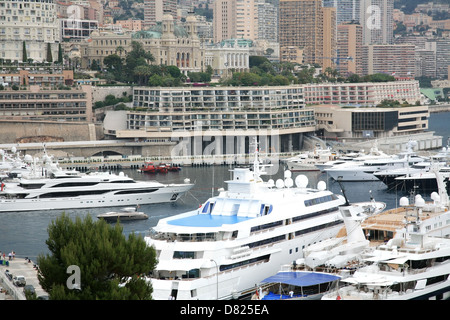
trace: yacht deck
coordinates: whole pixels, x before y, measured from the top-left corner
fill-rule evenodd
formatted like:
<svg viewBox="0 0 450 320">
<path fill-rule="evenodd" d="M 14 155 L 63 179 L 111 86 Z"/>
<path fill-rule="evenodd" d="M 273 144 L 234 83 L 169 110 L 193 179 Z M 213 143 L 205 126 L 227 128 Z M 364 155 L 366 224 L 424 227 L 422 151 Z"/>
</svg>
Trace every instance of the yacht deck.
<svg viewBox="0 0 450 320">
<path fill-rule="evenodd" d="M 223 215 L 201 214 L 190 216 L 168 221 L 167 223 L 171 225 L 177 226 L 188 227 L 220 227 L 224 225 L 230 225 L 253 219 L 253 217 L 245 217 L 234 215 L 229 215 L 225 216 Z"/>
</svg>

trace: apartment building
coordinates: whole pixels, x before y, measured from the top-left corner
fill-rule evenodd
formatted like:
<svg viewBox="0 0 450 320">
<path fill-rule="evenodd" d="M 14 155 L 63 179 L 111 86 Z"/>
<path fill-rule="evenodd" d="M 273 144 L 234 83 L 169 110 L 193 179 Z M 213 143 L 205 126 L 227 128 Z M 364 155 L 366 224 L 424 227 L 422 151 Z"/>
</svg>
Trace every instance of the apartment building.
<svg viewBox="0 0 450 320">
<path fill-rule="evenodd" d="M 353 22 L 360 22 L 360 4 L 361 0 L 323 0 L 323 7 L 332 7 L 336 8 L 336 20 L 338 25 Z"/>
<path fill-rule="evenodd" d="M 335 69 L 335 58 L 337 54 L 336 49 L 337 42 L 336 15 L 336 9 L 331 7 L 322 8 L 323 16 L 323 47 L 321 63 L 320 64 L 324 70 L 327 68 Z"/>
<path fill-rule="evenodd" d="M 5 69 L 0 71 L 0 84 L 4 86 L 4 87 L 21 86 L 38 85 L 42 87 L 49 87 L 54 88 L 60 86 L 72 85 L 74 76 L 72 70 L 57 70 L 57 68 L 46 68 L 44 71 L 44 68 L 35 68 L 27 70 L 21 70 L 15 71 L 9 70 Z"/>
<path fill-rule="evenodd" d="M 405 101 L 411 104 L 415 104 L 416 102 L 421 100 L 419 82 L 414 80 L 404 80 L 406 81 L 382 82 L 346 83 L 331 83 L 309 84 L 304 86 L 304 95 L 305 103 L 317 105 L 324 104 L 328 104 L 362 106 L 376 106 L 384 100 L 396 100 L 401 102 Z"/>
<path fill-rule="evenodd" d="M 233 39 L 237 37 L 236 20 L 236 5 L 237 5 L 235 0 L 216 0 L 213 4 L 213 36 L 214 42 L 219 42 L 223 40 L 229 39 Z"/>
<path fill-rule="evenodd" d="M 260 0 L 257 2 L 258 18 L 257 22 L 258 28 L 258 40 L 267 40 L 273 42 L 278 42 L 278 19 L 279 21 L 278 12 L 278 8 L 273 4 L 269 3 L 264 0 Z"/>
<path fill-rule="evenodd" d="M 266 133 L 270 131 L 279 136 L 281 149 L 286 151 L 300 148 L 303 133 L 314 131 L 315 124 L 313 109 L 305 107 L 302 85 L 290 86 L 258 87 L 198 87 L 162 88 L 138 87 L 134 88 L 133 97 L 134 106 L 141 109 L 145 107 L 146 111 L 127 111 L 127 130 L 117 131 L 116 138 L 135 138 L 142 139 L 159 138 L 170 139 L 185 134 L 189 136 L 214 132 L 216 136 L 231 136 L 247 135 L 252 132 L 256 134 Z"/>
<path fill-rule="evenodd" d="M 289 47 L 294 47 L 303 48 L 304 63 L 315 63 L 322 64 L 323 48 L 323 43 L 324 27 L 322 5 L 322 0 L 280 0 L 279 5 L 279 34 L 280 48 Z"/>
<path fill-rule="evenodd" d="M 393 29 L 394 23 L 393 18 L 394 0 L 361 0 L 360 9 L 360 23 L 363 28 L 363 43 L 367 45 L 372 44 L 392 44 L 394 40 L 393 33 Z"/>
<path fill-rule="evenodd" d="M 378 73 L 383 73 L 395 76 L 401 78 L 414 78 L 415 74 L 415 46 L 410 44 L 394 45 L 389 45 L 385 44 L 383 45 L 363 45 L 363 52 L 364 60 L 363 67 L 363 74 L 368 75 Z"/>
<path fill-rule="evenodd" d="M 24 57 L 23 54 L 23 43 L 25 43 L 26 51 L 26 58 L 41 62 L 46 60 L 47 54 L 48 42 L 50 45 L 50 49 L 53 57 L 57 57 L 58 49 L 58 44 L 60 41 L 60 29 L 59 22 L 56 15 L 56 8 L 53 0 L 36 0 L 32 2 L 27 0 L 6 0 L 0 2 L 0 44 L 1 42 L 0 58 L 13 61 L 22 61 Z"/>
<path fill-rule="evenodd" d="M 346 76 L 353 74 L 362 75 L 363 54 L 362 45 L 362 27 L 358 24 L 342 24 L 337 26 L 337 50 L 339 62 L 337 69 L 341 75 Z M 349 56 L 352 59 L 348 59 Z"/>
<path fill-rule="evenodd" d="M 4 120 L 24 120 L 45 121 L 68 122 L 92 122 L 92 90 L 91 86 L 82 86 L 65 90 L 60 90 L 44 87 L 40 84 L 28 86 L 26 89 L 18 90 L 13 90 L 9 89 L 0 91 L 0 114 Z"/>
<path fill-rule="evenodd" d="M 150 28 L 163 20 L 164 13 L 170 14 L 175 20 L 177 17 L 177 0 L 144 0 L 144 15 L 143 28 L 146 29 Z"/>
</svg>

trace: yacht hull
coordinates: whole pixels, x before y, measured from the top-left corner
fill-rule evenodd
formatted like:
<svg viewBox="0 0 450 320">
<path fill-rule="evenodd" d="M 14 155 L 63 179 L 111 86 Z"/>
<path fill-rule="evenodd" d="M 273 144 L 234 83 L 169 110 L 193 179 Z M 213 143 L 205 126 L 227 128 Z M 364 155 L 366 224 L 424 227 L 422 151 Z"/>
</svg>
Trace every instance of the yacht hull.
<svg viewBox="0 0 450 320">
<path fill-rule="evenodd" d="M 139 193 L 133 194 L 132 191 L 126 194 L 117 194 L 120 190 L 113 191 L 99 195 L 89 195 L 69 197 L 20 199 L 0 199 L 0 212 L 36 211 L 47 210 L 72 209 L 108 207 L 119 206 L 132 206 L 176 201 L 179 197 L 193 187 L 190 183 L 183 185 L 178 185 L 168 186 L 151 193 Z"/>
<path fill-rule="evenodd" d="M 274 274 L 279 270 L 281 265 L 292 262 L 303 257 L 303 252 L 302 248 L 315 241 L 319 241 L 335 237 L 338 232 L 342 227 L 343 223 L 319 232 L 313 232 L 305 236 L 284 241 L 262 248 L 258 248 L 253 251 L 253 254 L 257 253 L 260 256 L 267 254 L 271 257 L 266 261 L 261 261 L 248 265 L 220 272 L 207 277 L 203 277 L 195 279 L 181 279 L 177 280 L 167 279 L 151 279 L 153 291 L 152 296 L 153 300 L 168 300 L 170 296 L 173 296 L 176 290 L 176 300 L 209 300 L 218 298 L 221 300 L 237 299 L 254 294 L 257 289 L 257 285 L 264 279 Z M 223 257 L 218 256 L 213 259 L 220 261 Z M 239 246 L 227 249 L 231 252 L 234 249 L 239 248 Z M 235 263 L 239 263 L 238 258 Z"/>
</svg>

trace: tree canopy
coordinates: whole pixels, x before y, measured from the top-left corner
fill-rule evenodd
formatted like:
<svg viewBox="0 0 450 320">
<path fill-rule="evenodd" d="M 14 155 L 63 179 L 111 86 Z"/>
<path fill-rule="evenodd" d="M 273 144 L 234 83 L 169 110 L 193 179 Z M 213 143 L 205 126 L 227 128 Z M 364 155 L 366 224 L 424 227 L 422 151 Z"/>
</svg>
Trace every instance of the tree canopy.
<svg viewBox="0 0 450 320">
<path fill-rule="evenodd" d="M 143 239 L 133 233 L 126 237 L 120 224 L 110 225 L 104 220 L 93 221 L 91 216 L 87 215 L 84 219 L 77 217 L 74 222 L 67 214 L 63 214 L 48 226 L 48 239 L 45 241 L 51 254 L 39 255 L 37 260 L 39 266 L 38 279 L 43 289 L 48 292 L 52 300 L 136 300 L 151 299 L 152 288 L 150 283 L 140 276 L 153 270 L 157 262 L 154 248 L 147 246 Z M 67 284 L 71 275 L 67 269 L 72 266 L 78 266 L 80 278 L 79 289 L 70 288 Z"/>
</svg>

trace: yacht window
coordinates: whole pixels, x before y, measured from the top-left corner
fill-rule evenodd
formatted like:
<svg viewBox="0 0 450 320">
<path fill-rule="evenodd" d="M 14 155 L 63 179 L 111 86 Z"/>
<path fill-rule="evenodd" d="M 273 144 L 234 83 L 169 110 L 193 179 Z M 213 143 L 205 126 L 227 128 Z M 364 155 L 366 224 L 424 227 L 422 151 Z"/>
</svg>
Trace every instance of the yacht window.
<svg viewBox="0 0 450 320">
<path fill-rule="evenodd" d="M 203 206 L 202 213 L 207 213 L 209 208 L 210 203 L 209 201 Z"/>
<path fill-rule="evenodd" d="M 35 183 L 27 184 L 21 183 L 20 186 L 25 189 L 37 189 L 41 188 L 44 184 L 45 183 L 39 184 Z"/>
<path fill-rule="evenodd" d="M 98 182 L 64 182 L 66 183 L 61 183 L 51 186 L 52 188 L 67 187 L 78 187 L 89 186 L 93 186 L 98 184 Z"/>
<path fill-rule="evenodd" d="M 194 259 L 195 257 L 195 252 L 176 251 L 175 251 L 173 255 L 173 258 L 176 259 Z"/>
<path fill-rule="evenodd" d="M 260 215 L 267 215 L 271 213 L 273 208 L 273 206 L 271 205 L 262 204 L 261 207 L 260 211 Z"/>
<path fill-rule="evenodd" d="M 145 193 L 149 193 L 157 191 L 159 189 L 135 189 L 133 190 L 127 190 L 119 191 L 115 193 L 116 195 L 123 194 L 132 194 Z"/>
</svg>

